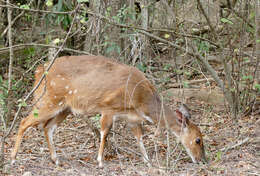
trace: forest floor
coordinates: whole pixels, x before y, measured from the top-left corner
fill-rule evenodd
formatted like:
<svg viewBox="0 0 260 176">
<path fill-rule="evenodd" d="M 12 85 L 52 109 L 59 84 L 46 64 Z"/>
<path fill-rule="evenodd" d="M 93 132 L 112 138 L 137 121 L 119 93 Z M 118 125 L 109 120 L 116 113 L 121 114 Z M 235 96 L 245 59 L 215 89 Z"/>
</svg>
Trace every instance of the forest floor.
<svg viewBox="0 0 260 176">
<path fill-rule="evenodd" d="M 70 176 L 75 175 L 84 176 L 99 175 L 106 176 L 127 175 L 132 176 L 183 175 L 241 175 L 260 175 L 260 120 L 259 116 L 246 116 L 233 120 L 226 112 L 224 107 L 217 107 L 193 100 L 186 102 L 192 111 L 192 119 L 196 124 L 200 124 L 200 128 L 204 135 L 204 141 L 208 162 L 207 164 L 193 164 L 187 154 L 183 147 L 176 142 L 176 138 L 170 133 L 164 130 L 158 138 L 154 136 L 155 126 L 144 122 L 144 143 L 153 166 L 150 168 L 144 164 L 138 147 L 137 147 L 135 139 L 127 127 L 126 122 L 116 122 L 115 127 L 110 133 L 105 151 L 105 155 L 104 168 L 98 168 L 96 159 L 99 143 L 98 138 L 91 128 L 88 118 L 81 118 L 70 116 L 66 119 L 56 131 L 55 136 L 56 149 L 62 165 L 57 166 L 51 162 L 48 148 L 41 129 L 39 128 L 31 128 L 26 131 L 23 142 L 17 156 L 17 162 L 13 165 L 10 164 L 10 155 L 14 142 L 18 124 L 10 137 L 7 141 L 5 154 L 6 167 L 2 175 L 17 176 L 21 175 L 28 176 L 33 175 L 42 176 L 46 175 L 51 176 Z M 171 144 L 167 148 L 167 140 Z"/>
</svg>

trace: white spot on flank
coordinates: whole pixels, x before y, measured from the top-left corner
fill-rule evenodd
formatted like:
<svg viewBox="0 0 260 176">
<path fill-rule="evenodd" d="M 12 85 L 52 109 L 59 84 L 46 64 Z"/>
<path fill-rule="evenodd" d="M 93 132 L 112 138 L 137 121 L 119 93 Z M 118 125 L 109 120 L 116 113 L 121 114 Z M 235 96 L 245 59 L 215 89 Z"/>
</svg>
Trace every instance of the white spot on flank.
<svg viewBox="0 0 260 176">
<path fill-rule="evenodd" d="M 77 89 L 75 89 L 74 92 L 75 95 L 77 93 Z"/>
<path fill-rule="evenodd" d="M 56 97 L 58 96 L 54 96 L 54 99 L 58 98 Z"/>
<path fill-rule="evenodd" d="M 61 77 L 62 76 L 58 74 L 57 77 Z"/>
<path fill-rule="evenodd" d="M 60 107 L 63 103 L 64 102 L 59 102 L 58 106 L 59 105 Z"/>
<path fill-rule="evenodd" d="M 60 78 L 63 80 L 65 80 L 65 78 Z"/>
<path fill-rule="evenodd" d="M 55 86 L 57 84 L 53 81 L 51 81 L 50 85 L 53 86 Z"/>
<path fill-rule="evenodd" d="M 190 145 L 192 145 L 192 143 L 194 142 L 190 141 Z"/>
<path fill-rule="evenodd" d="M 65 86 L 65 89 L 69 89 L 69 86 Z"/>
<path fill-rule="evenodd" d="M 72 94 L 72 90 L 71 91 L 70 89 L 69 94 Z"/>
</svg>

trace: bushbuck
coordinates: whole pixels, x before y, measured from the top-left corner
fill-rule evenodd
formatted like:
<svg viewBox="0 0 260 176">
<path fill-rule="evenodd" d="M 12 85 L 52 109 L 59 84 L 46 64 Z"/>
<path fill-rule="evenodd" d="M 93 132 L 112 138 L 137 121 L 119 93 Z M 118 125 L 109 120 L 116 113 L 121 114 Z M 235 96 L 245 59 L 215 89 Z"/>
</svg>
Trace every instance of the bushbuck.
<svg viewBox="0 0 260 176">
<path fill-rule="evenodd" d="M 142 141 L 142 133 L 141 122 L 146 120 L 161 127 L 169 128 L 181 142 L 194 163 L 205 160 L 205 155 L 202 136 L 199 128 L 190 121 L 190 113 L 184 104 L 173 111 L 167 105 L 163 104 L 154 87 L 141 71 L 134 67 L 119 63 L 117 61 L 101 56 L 91 56 L 85 55 L 83 56 L 66 56 L 57 58 L 50 70 L 46 73 L 44 65 L 38 67 L 35 72 L 35 85 L 37 85 L 42 75 L 46 74 L 46 80 L 42 82 L 34 94 L 34 100 L 35 104 L 33 109 L 37 109 L 37 116 L 35 116 L 35 110 L 27 117 L 21 121 L 14 148 L 11 155 L 12 161 L 14 162 L 25 131 L 28 127 L 39 125 L 43 126 L 44 132 L 50 152 L 52 161 L 57 164 L 59 164 L 54 145 L 53 138 L 53 133 L 55 129 L 66 117 L 69 113 L 78 114 L 90 114 L 99 113 L 102 115 L 100 121 L 101 128 L 100 131 L 100 145 L 97 160 L 100 167 L 103 167 L 103 154 L 106 138 L 114 120 L 118 118 L 125 119 L 129 125 L 140 147 L 141 152 L 145 161 L 148 161 L 148 156 Z"/>
</svg>

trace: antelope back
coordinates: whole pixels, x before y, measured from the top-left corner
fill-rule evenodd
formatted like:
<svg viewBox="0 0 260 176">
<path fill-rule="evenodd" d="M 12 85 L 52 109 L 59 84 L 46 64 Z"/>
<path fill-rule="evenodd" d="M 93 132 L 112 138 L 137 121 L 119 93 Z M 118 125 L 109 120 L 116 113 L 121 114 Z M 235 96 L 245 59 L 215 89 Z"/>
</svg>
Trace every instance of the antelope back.
<svg viewBox="0 0 260 176">
<path fill-rule="evenodd" d="M 68 107 L 71 108 L 72 112 L 79 113 L 98 113 L 106 111 L 113 111 L 117 112 L 128 111 L 132 111 L 136 109 L 142 109 L 142 111 L 147 111 L 146 108 L 155 91 L 153 87 L 150 83 L 138 69 L 125 65 L 101 56 L 65 56 L 57 59 L 55 63 L 46 76 L 47 81 L 42 83 L 40 87 L 35 93 L 35 99 L 37 100 L 42 96 L 42 101 L 37 105 L 41 106 L 41 103 L 48 102 L 52 109 L 56 104 L 64 108 Z M 41 75 L 44 71 L 44 65 L 36 70 L 36 79 L 35 84 L 37 84 Z"/>
</svg>

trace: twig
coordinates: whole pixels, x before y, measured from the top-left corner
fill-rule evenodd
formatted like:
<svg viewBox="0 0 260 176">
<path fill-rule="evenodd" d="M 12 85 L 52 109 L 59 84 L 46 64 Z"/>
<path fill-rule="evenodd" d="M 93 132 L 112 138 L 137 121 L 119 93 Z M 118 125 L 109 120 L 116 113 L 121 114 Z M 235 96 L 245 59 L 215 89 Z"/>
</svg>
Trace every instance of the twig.
<svg viewBox="0 0 260 176">
<path fill-rule="evenodd" d="M 72 14 L 76 11 L 61 12 L 53 11 L 40 10 L 30 9 L 21 8 L 17 6 L 4 5 L 0 5 L 0 7 L 4 7 L 9 8 L 17 9 L 25 11 L 33 12 L 38 13 L 45 13 L 60 14 Z"/>
<path fill-rule="evenodd" d="M 225 152 L 231 149 L 233 149 L 247 142 L 247 141 L 251 138 L 247 137 L 245 139 L 236 144 L 226 147 L 225 147 L 219 150 L 223 152 L 224 150 Z"/>
<path fill-rule="evenodd" d="M 24 43 L 26 44 L 13 45 L 12 48 L 17 48 L 29 46 L 33 46 L 48 47 L 55 48 L 59 49 L 61 47 L 59 46 L 49 45 L 45 44 L 29 43 Z M 91 54 L 85 51 L 76 50 L 68 48 L 62 48 L 61 51 L 67 51 L 74 52 L 80 54 L 84 54 L 91 55 Z M 7 47 L 3 48 L 0 48 L 0 51 L 3 51 L 8 50 L 12 47 Z"/>
<path fill-rule="evenodd" d="M 201 0 L 197 0 L 198 6 L 205 18 L 213 34 L 215 39 L 217 39 L 217 36 L 214 28 L 212 24 L 205 11 L 200 1 Z"/>
<path fill-rule="evenodd" d="M 202 37 L 189 34 L 185 34 L 179 33 L 175 31 L 167 29 L 157 29 L 159 28 L 144 29 L 144 28 L 131 25 L 119 24 L 115 22 L 114 22 L 110 19 L 100 14 L 98 14 L 89 10 L 88 9 L 87 13 L 94 16 L 106 21 L 107 22 L 112 25 L 117 26 L 122 28 L 126 28 L 134 30 L 139 30 L 149 32 L 161 32 L 172 33 L 179 36 L 192 38 L 196 38 L 201 40 L 206 41 L 218 48 L 220 48 L 220 45 L 214 42 Z"/>
<path fill-rule="evenodd" d="M 11 23 L 11 24 L 9 27 L 9 24 L 7 28 L 6 26 L 6 28 L 2 34 L 1 33 L 1 38 L 5 35 L 9 28 L 10 26 L 11 28 L 12 27 L 16 20 L 22 16 L 25 12 L 26 11 L 22 11 L 20 14 L 15 17 Z M 33 1 L 34 0 L 31 0 L 28 5 L 30 6 Z"/>
<path fill-rule="evenodd" d="M 67 40 L 70 33 L 71 33 L 72 27 L 75 21 L 77 9 L 78 9 L 79 5 L 75 8 L 74 12 L 75 11 L 74 17 L 71 24 L 70 28 L 65 38 L 63 43 L 61 45 L 58 50 L 55 54 L 54 58 L 53 59 L 49 64 L 46 70 L 44 71 L 48 71 L 52 66 L 57 58 L 57 56 L 63 48 Z M 23 106 L 19 106 L 19 107 L 16 113 L 13 121 L 12 122 L 11 126 L 8 131 L 2 138 L 2 145 L 3 145 L 5 138 L 9 136 L 11 132 L 14 127 L 14 125 L 17 120 L 19 114 L 20 114 L 22 107 Z M 25 101 L 27 101 L 29 98 L 35 91 L 40 85 L 43 80 L 46 76 L 46 74 L 43 74 L 37 85 L 31 90 L 24 100 Z"/>
<path fill-rule="evenodd" d="M 230 9 L 225 9 L 231 11 L 232 12 L 238 17 L 242 19 L 249 27 L 254 28 L 254 26 L 246 19 L 236 11 L 232 8 Z"/>
<path fill-rule="evenodd" d="M 212 78 L 206 78 L 208 79 L 204 79 L 192 80 L 186 83 L 189 85 L 191 85 L 201 83 L 208 82 L 212 82 L 215 80 Z M 169 85 L 169 88 L 175 88 L 183 86 L 183 83 L 176 83 Z"/>
<path fill-rule="evenodd" d="M 8 78 L 8 85 L 7 102 L 7 110 L 8 110 L 5 117 L 7 118 L 5 119 L 7 126 L 11 116 L 11 108 L 13 103 L 11 102 L 12 86 L 12 80 L 13 60 L 14 54 L 12 46 L 10 49 L 9 60 Z M 7 12 L 8 24 L 8 40 L 9 46 L 11 46 L 13 45 L 12 38 L 12 31 L 11 27 L 12 19 L 12 11 L 9 7 Z M 1 141 L 2 142 L 1 149 L 1 158 L 2 162 L 0 163 L 2 168 L 4 162 L 4 157 L 5 149 L 4 151 L 5 145 L 4 145 L 6 137 L 4 136 Z M 5 1 L 8 3 L 9 3 L 9 0 Z"/>
</svg>

